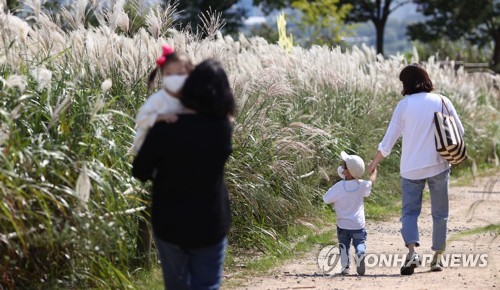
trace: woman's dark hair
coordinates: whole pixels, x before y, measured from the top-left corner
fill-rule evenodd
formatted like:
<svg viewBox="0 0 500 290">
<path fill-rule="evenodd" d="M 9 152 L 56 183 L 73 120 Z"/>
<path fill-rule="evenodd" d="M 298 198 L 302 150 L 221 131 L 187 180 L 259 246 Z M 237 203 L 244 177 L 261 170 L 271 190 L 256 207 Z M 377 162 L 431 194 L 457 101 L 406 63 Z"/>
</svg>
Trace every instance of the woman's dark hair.
<svg viewBox="0 0 500 290">
<path fill-rule="evenodd" d="M 181 61 L 185 62 L 186 68 L 188 72 L 192 71 L 193 69 L 193 65 L 190 59 L 186 54 L 178 52 L 174 52 L 167 55 L 166 56 L 166 60 L 162 67 L 156 66 L 154 67 L 150 73 L 148 79 L 148 91 L 150 91 L 152 87 L 156 77 L 158 73 L 158 71 L 160 71 L 166 66 L 170 63 L 173 62 Z"/>
<path fill-rule="evenodd" d="M 207 59 L 196 66 L 187 79 L 181 92 L 181 101 L 183 105 L 198 112 L 198 113 L 213 116 L 225 117 L 234 115 L 235 111 L 235 100 L 229 82 L 227 75 L 221 64 L 213 59 Z"/>
<path fill-rule="evenodd" d="M 402 95 L 407 95 L 414 94 L 422 92 L 431 92 L 434 88 L 432 82 L 429 77 L 428 73 L 426 71 L 421 65 L 415 63 L 405 67 L 401 72 L 399 76 L 399 80 L 403 82 L 403 86 Z"/>
</svg>

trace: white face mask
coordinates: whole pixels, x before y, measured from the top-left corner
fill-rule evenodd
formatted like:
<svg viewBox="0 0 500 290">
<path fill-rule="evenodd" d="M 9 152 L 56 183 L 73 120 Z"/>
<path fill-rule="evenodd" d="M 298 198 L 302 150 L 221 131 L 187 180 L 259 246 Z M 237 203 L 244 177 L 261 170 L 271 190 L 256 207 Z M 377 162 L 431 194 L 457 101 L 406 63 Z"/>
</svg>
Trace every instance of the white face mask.
<svg viewBox="0 0 500 290">
<path fill-rule="evenodd" d="M 343 174 L 344 168 L 341 166 L 339 166 L 338 169 L 338 175 L 343 179 L 345 179 L 345 175 Z"/>
<path fill-rule="evenodd" d="M 167 75 L 169 76 L 164 76 L 162 79 L 163 87 L 169 92 L 176 94 L 178 94 L 181 90 L 188 76 L 186 75 Z"/>
</svg>

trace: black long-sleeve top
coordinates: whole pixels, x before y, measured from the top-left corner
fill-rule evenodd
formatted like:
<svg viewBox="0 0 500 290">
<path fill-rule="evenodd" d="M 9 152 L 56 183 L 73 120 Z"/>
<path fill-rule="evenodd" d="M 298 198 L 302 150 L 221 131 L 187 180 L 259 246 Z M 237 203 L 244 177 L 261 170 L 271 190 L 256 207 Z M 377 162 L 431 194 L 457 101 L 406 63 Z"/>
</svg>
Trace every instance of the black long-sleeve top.
<svg viewBox="0 0 500 290">
<path fill-rule="evenodd" d="M 224 166 L 232 150 L 231 138 L 232 134 L 232 126 L 227 118 L 216 118 L 196 114 L 179 115 L 177 122 L 170 124 L 163 122 L 156 123 L 147 136 L 133 163 L 133 175 L 142 181 L 153 180 L 152 215 L 152 222 L 154 234 L 160 239 L 180 246 L 196 248 L 213 245 L 223 239 L 227 234 L 230 223 L 229 199 L 224 180 Z"/>
</svg>

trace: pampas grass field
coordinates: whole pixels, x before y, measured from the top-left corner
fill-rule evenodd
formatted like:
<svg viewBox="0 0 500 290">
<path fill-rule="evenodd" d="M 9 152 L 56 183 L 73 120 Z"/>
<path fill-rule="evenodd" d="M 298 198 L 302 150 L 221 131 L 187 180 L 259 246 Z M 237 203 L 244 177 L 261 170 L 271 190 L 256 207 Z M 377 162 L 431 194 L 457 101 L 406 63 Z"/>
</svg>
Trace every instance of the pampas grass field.
<svg viewBox="0 0 500 290">
<path fill-rule="evenodd" d="M 30 13 L 24 19 L 4 12 L 5 1 L 0 3 L 0 288 L 123 288 L 132 287 L 139 215 L 149 202 L 149 184 L 141 184 L 131 176 L 132 155 L 128 152 L 133 139 L 135 114 L 148 95 L 146 79 L 164 42 L 186 52 L 197 63 L 207 58 L 218 59 L 227 70 L 238 104 L 234 130 L 234 152 L 227 166 L 226 178 L 231 197 L 233 222 L 229 241 L 232 247 L 267 252 L 274 245 L 268 242 L 286 239 L 288 229 L 300 220 L 315 218 L 324 208 L 320 197 L 334 183 L 341 149 L 358 154 L 368 163 L 382 138 L 402 89 L 397 74 L 407 63 L 420 61 L 415 52 L 410 60 L 401 55 L 381 57 L 368 47 L 346 49 L 314 46 L 310 48 L 295 47 L 289 52 L 258 37 L 253 38 L 224 36 L 216 29 L 219 24 L 208 19 L 203 38 L 197 33 L 175 29 L 175 7 L 145 9 L 143 19 L 133 18 L 125 12 L 125 1 L 118 1 L 110 7 L 89 13 L 90 1 L 79 0 L 74 7 L 53 16 L 42 10 L 40 0 L 26 1 Z M 500 76 L 488 74 L 471 74 L 451 66 L 442 67 L 431 58 L 424 63 L 437 89 L 452 100 L 465 126 L 470 160 L 459 169 L 498 165 L 500 126 L 499 122 Z M 377 185 L 368 206 L 383 206 L 387 197 L 398 195 L 399 149 L 398 144 L 391 156 L 382 164 Z"/>
</svg>

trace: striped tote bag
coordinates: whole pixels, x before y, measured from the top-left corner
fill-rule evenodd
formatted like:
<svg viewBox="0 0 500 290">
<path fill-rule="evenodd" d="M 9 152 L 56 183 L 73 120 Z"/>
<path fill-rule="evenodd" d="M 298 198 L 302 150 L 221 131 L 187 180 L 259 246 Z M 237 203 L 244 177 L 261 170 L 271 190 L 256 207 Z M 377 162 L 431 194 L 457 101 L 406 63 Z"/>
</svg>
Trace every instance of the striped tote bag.
<svg viewBox="0 0 500 290">
<path fill-rule="evenodd" d="M 458 129 L 455 119 L 451 116 L 443 98 L 441 98 L 442 102 L 442 112 L 434 112 L 435 136 L 436 151 L 451 164 L 456 165 L 467 159 L 466 146 L 463 137 Z M 446 108 L 447 114 L 443 113 Z"/>
</svg>

